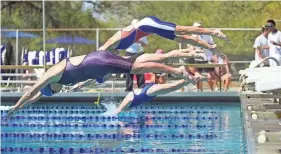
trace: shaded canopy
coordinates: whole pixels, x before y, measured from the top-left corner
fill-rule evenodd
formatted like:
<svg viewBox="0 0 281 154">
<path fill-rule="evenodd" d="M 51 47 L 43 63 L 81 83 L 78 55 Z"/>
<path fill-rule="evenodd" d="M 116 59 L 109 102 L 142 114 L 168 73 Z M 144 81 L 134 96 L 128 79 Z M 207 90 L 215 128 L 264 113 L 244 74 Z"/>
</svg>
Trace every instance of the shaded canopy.
<svg viewBox="0 0 281 154">
<path fill-rule="evenodd" d="M 17 32 L 15 31 L 2 31 L 2 30 L 6 30 L 8 29 L 1 28 L 1 33 L 1 37 L 6 38 L 16 38 L 17 36 Z M 39 36 L 34 34 L 23 32 L 18 32 L 18 37 L 21 38 L 38 38 Z"/>
</svg>

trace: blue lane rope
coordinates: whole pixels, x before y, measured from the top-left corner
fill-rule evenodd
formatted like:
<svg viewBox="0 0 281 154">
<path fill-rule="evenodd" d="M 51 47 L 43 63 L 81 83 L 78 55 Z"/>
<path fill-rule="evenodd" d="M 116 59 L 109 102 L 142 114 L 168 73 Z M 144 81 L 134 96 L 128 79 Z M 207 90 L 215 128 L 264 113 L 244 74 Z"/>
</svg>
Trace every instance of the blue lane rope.
<svg viewBox="0 0 281 154">
<path fill-rule="evenodd" d="M 183 107 L 179 106 L 172 106 L 168 107 L 164 106 L 138 106 L 133 108 L 135 109 L 133 110 L 143 110 L 143 109 L 147 110 L 151 109 L 152 110 L 158 109 L 175 110 L 184 110 L 188 109 L 193 110 L 210 110 L 223 109 L 223 107 L 202 107 L 204 106 L 199 107 L 187 106 Z M 86 106 L 28 106 L 22 109 L 22 110 L 27 109 L 99 109 L 99 107 L 97 106 L 90 106 L 84 105 Z"/>
<path fill-rule="evenodd" d="M 184 116 L 180 117 L 174 116 L 164 116 L 146 117 L 142 116 L 140 117 L 126 116 L 122 117 L 108 116 L 14 116 L 9 120 L 85 120 L 83 121 L 92 120 L 151 120 L 149 119 L 156 120 L 188 120 L 192 119 L 201 120 L 217 120 L 220 118 L 218 117 L 204 116 L 200 117 L 196 116 Z M 1 119 L 4 120 L 5 118 L 5 116 L 1 116 Z"/>
<path fill-rule="evenodd" d="M 17 113 L 24 114 L 36 113 L 47 114 L 96 114 L 94 113 L 99 114 L 104 112 L 107 110 L 60 110 L 56 111 L 52 110 L 44 110 L 40 109 L 42 110 L 23 110 L 17 111 Z M 202 114 L 208 114 L 212 113 L 213 114 L 218 113 L 215 111 L 195 111 L 191 110 L 187 111 L 172 111 L 166 110 L 168 111 L 160 110 L 159 111 L 155 110 L 157 111 L 138 111 L 138 112 L 146 114 L 150 113 L 153 114 L 195 114 L 193 113 Z M 5 114 L 9 111 L 5 110 L 1 110 L 2 115 L 3 114 Z"/>
<path fill-rule="evenodd" d="M 97 128 L 195 128 L 193 127 L 200 128 L 213 128 L 214 126 L 213 124 L 207 125 L 190 125 L 178 124 L 180 125 L 173 124 L 163 125 L 159 124 L 151 125 L 146 125 L 132 124 L 128 124 L 122 125 L 118 124 L 112 125 L 114 124 L 84 124 L 84 123 L 82 124 L 41 124 L 1 124 L 2 129 L 3 128 L 7 127 L 18 128 L 51 128 L 49 127 L 56 128 Z"/>
<path fill-rule="evenodd" d="M 1 138 L 3 141 L 11 139 L 16 139 L 18 140 L 23 139 L 23 140 L 27 139 L 31 140 L 32 139 L 36 140 L 37 139 L 57 139 L 55 140 L 62 139 L 73 139 L 77 140 L 86 139 L 128 139 L 133 138 L 140 139 L 144 138 L 155 139 L 172 139 L 170 138 L 177 139 L 175 138 L 184 139 L 206 139 L 204 140 L 218 138 L 218 137 L 217 133 L 211 132 L 207 133 L 197 133 L 177 134 L 156 134 L 152 133 L 148 134 L 132 134 L 134 135 L 128 134 L 100 134 L 69 134 L 65 133 L 61 134 L 53 133 L 1 133 Z"/>
<path fill-rule="evenodd" d="M 52 154 L 59 153 L 63 154 L 92 153 L 156 153 L 154 152 L 161 153 L 224 153 L 228 151 L 222 150 L 201 149 L 185 148 L 173 148 L 169 149 L 155 148 L 126 148 L 128 149 L 121 148 L 117 148 L 113 149 L 109 148 L 71 148 L 73 147 L 68 148 L 64 148 L 62 147 L 58 148 L 54 148 L 50 147 L 51 148 L 41 147 L 37 148 L 25 147 L 1 147 L 1 152 L 4 153 L 48 153 Z"/>
</svg>

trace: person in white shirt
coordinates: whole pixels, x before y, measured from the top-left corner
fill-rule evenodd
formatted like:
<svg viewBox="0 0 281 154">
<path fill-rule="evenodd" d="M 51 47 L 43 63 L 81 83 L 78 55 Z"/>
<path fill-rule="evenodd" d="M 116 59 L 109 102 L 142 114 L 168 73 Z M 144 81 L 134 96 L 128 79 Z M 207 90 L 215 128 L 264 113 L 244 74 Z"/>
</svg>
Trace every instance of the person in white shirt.
<svg viewBox="0 0 281 154">
<path fill-rule="evenodd" d="M 269 30 L 270 32 L 268 36 L 269 53 L 270 57 L 272 57 L 276 58 L 279 62 L 280 65 L 281 63 L 281 32 L 279 31 L 275 28 L 276 24 L 275 21 L 270 19 L 271 20 L 267 20 L 267 24 L 266 26 Z M 277 64 L 272 60 L 270 60 L 270 66 L 277 66 Z"/>
<path fill-rule="evenodd" d="M 198 74 L 197 75 L 203 72 L 207 72 L 208 83 L 211 90 L 213 91 L 213 80 L 215 80 L 215 70 L 214 68 L 210 68 L 200 69 L 193 68 L 194 74 Z M 195 47 L 199 50 L 203 50 L 205 55 L 203 57 L 205 58 L 202 60 L 194 60 L 198 63 L 204 64 L 205 63 L 211 63 L 213 55 L 213 51 L 212 53 L 210 50 L 199 47 Z M 208 35 L 193 35 L 191 36 L 198 37 L 206 42 L 211 45 L 215 44 L 214 40 L 213 40 L 212 36 Z M 202 81 L 198 81 L 200 82 L 197 82 L 197 90 L 203 91 L 203 88 Z M 194 22 L 193 25 L 194 27 L 198 27 L 202 28 L 202 24 L 199 22 Z"/>
<path fill-rule="evenodd" d="M 265 58 L 269 56 L 269 52 L 268 39 L 269 29 L 265 27 L 263 27 L 262 30 L 262 34 L 258 36 L 255 40 L 255 42 L 253 46 L 255 49 L 255 61 L 258 62 L 262 61 Z"/>
<path fill-rule="evenodd" d="M 133 44 L 128 48 L 126 50 L 126 56 L 134 56 L 134 55 L 143 53 L 144 51 L 143 47 L 148 45 L 148 41 L 146 37 L 142 37 L 139 41 Z M 126 74 L 126 87 L 125 91 L 129 92 L 133 90 L 133 82 L 134 74 Z M 144 74 L 138 74 L 136 75 L 137 83 L 138 88 L 142 88 L 144 86 L 145 82 Z M 134 24 L 138 22 L 137 18 L 136 20 L 135 18 L 133 21 L 132 19 L 132 24 Z"/>
</svg>

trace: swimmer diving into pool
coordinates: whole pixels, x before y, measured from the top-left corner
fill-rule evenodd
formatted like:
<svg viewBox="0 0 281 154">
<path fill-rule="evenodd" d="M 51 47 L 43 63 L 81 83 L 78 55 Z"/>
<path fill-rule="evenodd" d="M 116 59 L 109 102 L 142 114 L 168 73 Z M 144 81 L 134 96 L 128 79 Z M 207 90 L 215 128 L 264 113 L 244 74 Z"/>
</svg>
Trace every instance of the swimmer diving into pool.
<svg viewBox="0 0 281 154">
<path fill-rule="evenodd" d="M 41 78 L 33 86 L 30 91 L 26 92 L 19 100 L 14 107 L 9 110 L 7 117 L 7 119 L 12 116 L 15 112 L 26 105 L 33 103 L 40 99 L 43 95 L 47 96 L 51 96 L 60 91 L 63 85 L 73 85 L 79 82 L 85 81 L 89 79 L 94 79 L 98 82 L 104 82 L 104 77 L 108 76 L 108 74 L 117 73 L 122 73 L 141 74 L 149 72 L 160 73 L 169 73 L 187 79 L 194 83 L 195 78 L 191 75 L 189 75 L 184 66 L 178 67 L 180 68 L 175 68 L 158 63 L 156 62 L 162 62 L 169 58 L 192 57 L 196 55 L 196 51 L 191 49 L 185 49 L 181 50 L 174 50 L 166 54 L 144 54 L 144 53 L 131 57 L 127 59 L 116 55 L 108 51 L 104 51 L 92 52 L 86 55 L 79 56 L 68 58 L 53 66 L 45 72 Z"/>
<path fill-rule="evenodd" d="M 156 84 L 152 83 L 146 84 L 143 88 L 134 90 L 128 93 L 119 106 L 114 114 L 118 114 L 124 110 L 127 109 L 146 103 L 152 100 L 158 95 L 163 95 L 172 92 L 181 88 L 184 86 L 188 85 L 190 82 L 190 81 L 183 79 L 177 81 L 176 82 L 163 84 Z M 199 79 L 198 77 L 197 80 L 199 80 Z M 201 81 L 203 78 L 200 79 Z"/>
<path fill-rule="evenodd" d="M 228 40 L 226 36 L 218 29 L 213 30 L 209 29 L 190 26 L 183 26 L 177 25 L 173 23 L 162 21 L 154 16 L 150 16 L 146 17 L 139 21 L 137 20 L 133 20 L 131 25 L 124 28 L 113 35 L 104 45 L 99 48 L 99 50 L 108 50 L 127 49 L 131 45 L 136 42 L 141 38 L 148 35 L 152 34 L 156 34 L 160 36 L 171 40 L 175 40 L 176 42 L 189 44 L 205 48 L 211 50 L 215 50 L 217 45 L 211 45 L 197 37 L 190 36 L 185 34 L 203 34 L 216 36 L 222 39 Z"/>
</svg>

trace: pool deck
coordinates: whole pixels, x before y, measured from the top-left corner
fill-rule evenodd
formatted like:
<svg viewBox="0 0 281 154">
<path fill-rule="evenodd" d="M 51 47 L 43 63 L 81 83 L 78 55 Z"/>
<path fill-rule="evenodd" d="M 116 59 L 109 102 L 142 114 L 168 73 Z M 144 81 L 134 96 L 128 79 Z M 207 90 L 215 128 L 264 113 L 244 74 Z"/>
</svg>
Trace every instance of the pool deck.
<svg viewBox="0 0 281 154">
<path fill-rule="evenodd" d="M 251 154 L 280 154 L 281 152 L 281 104 L 273 102 L 273 98 L 280 98 L 281 96 L 269 95 L 255 92 L 241 93 L 241 105 L 243 113 L 244 126 L 247 143 L 248 153 Z"/>
<path fill-rule="evenodd" d="M 240 101 L 240 94 L 236 92 L 175 92 L 159 96 L 152 101 L 157 102 L 194 102 L 194 101 L 201 102 L 223 102 L 230 103 L 234 102 L 239 103 Z M 95 92 L 94 93 L 84 92 L 86 93 L 80 92 L 76 92 L 72 93 L 60 93 L 55 95 L 51 97 L 42 97 L 39 102 L 69 102 L 67 103 L 74 102 L 92 102 L 98 99 L 99 95 L 99 93 Z M 16 93 L 2 92 L 1 95 L 1 102 L 7 104 L 14 103 L 24 94 L 22 93 Z M 111 98 L 120 99 L 124 98 L 127 94 L 126 92 L 123 92 L 119 93 L 100 93 L 100 98 L 100 99 L 107 98 Z"/>
</svg>

